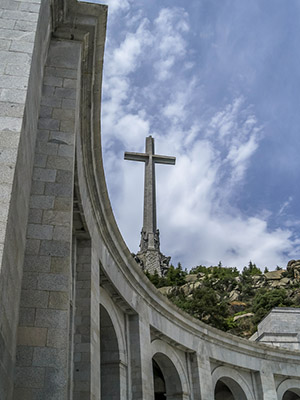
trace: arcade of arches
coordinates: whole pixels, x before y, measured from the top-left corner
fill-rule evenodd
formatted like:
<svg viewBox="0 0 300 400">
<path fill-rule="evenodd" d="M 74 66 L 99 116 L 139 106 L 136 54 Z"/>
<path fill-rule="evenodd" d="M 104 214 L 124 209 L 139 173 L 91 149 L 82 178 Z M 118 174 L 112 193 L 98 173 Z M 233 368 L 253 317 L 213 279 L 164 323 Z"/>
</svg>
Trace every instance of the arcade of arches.
<svg viewBox="0 0 300 400">
<path fill-rule="evenodd" d="M 100 327 L 101 345 L 100 349 L 101 355 L 101 399 L 106 400 L 121 400 L 126 399 L 126 395 L 122 389 L 122 384 L 125 385 L 128 378 L 128 365 L 121 360 L 120 348 L 115 325 L 118 318 L 115 314 L 116 310 L 111 307 L 110 314 L 102 304 L 100 307 Z M 177 363 L 172 352 L 168 356 L 160 351 L 156 351 L 152 358 L 153 390 L 153 400 L 179 400 L 190 399 L 189 395 L 183 392 L 183 384 L 184 374 L 180 375 L 178 369 L 180 370 L 180 362 Z M 218 378 L 214 387 L 214 400 L 254 400 L 255 398 L 248 390 L 244 380 L 235 370 L 231 371 L 233 378 L 229 376 L 230 372 L 230 368 L 218 367 L 216 370 L 220 376 L 225 372 L 225 375 Z M 291 388 L 285 391 L 280 400 L 300 400 L 300 388 Z M 167 349 L 169 348 L 159 341 L 155 342 L 159 349 Z"/>
</svg>

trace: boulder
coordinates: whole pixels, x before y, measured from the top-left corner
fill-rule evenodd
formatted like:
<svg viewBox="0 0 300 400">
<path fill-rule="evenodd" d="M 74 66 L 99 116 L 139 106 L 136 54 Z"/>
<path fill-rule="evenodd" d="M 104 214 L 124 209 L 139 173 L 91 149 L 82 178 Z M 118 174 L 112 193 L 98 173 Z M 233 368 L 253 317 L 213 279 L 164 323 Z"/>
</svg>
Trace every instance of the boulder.
<svg viewBox="0 0 300 400">
<path fill-rule="evenodd" d="M 251 313 L 246 313 L 241 315 L 235 316 L 233 319 L 234 322 L 240 319 L 249 317 L 253 317 L 254 315 L 254 313 L 253 313 L 249 312 Z"/>
<path fill-rule="evenodd" d="M 238 300 L 239 296 L 239 292 L 235 290 L 232 290 L 229 294 L 229 298 L 231 302 L 232 300 L 232 302 Z"/>
<path fill-rule="evenodd" d="M 266 281 L 266 279 L 265 275 L 261 274 L 263 275 L 255 275 L 252 277 L 253 283 L 253 287 L 257 289 L 263 287 Z"/>
<path fill-rule="evenodd" d="M 194 290 L 201 286 L 202 286 L 202 282 L 200 281 L 196 281 L 195 283 L 194 281 L 193 288 Z"/>
<path fill-rule="evenodd" d="M 163 287 L 157 289 L 164 295 L 168 295 L 171 294 L 173 287 L 171 286 L 167 286 Z"/>
<path fill-rule="evenodd" d="M 300 265 L 300 260 L 290 260 L 287 265 L 287 268 L 292 267 L 298 267 L 299 269 Z"/>
<path fill-rule="evenodd" d="M 282 286 L 281 280 L 270 280 L 268 283 L 268 285 L 272 288 L 279 288 L 286 285 L 283 284 Z"/>
<path fill-rule="evenodd" d="M 191 274 L 186 276 L 185 275 L 185 280 L 187 283 L 192 282 L 193 282 L 197 281 L 198 277 L 197 274 Z"/>
<path fill-rule="evenodd" d="M 282 278 L 280 282 L 281 282 L 283 286 L 287 285 L 291 283 L 291 280 L 289 278 L 285 277 L 283 278 Z"/>
<path fill-rule="evenodd" d="M 280 280 L 282 277 L 282 273 L 286 270 L 274 270 L 276 271 L 271 271 L 264 274 L 264 276 L 265 276 L 267 280 Z"/>
<path fill-rule="evenodd" d="M 180 288 L 186 296 L 189 294 L 190 294 L 191 290 L 190 284 L 188 283 L 186 284 L 185 284 L 182 286 Z"/>
<path fill-rule="evenodd" d="M 289 276 L 293 276 L 295 279 L 300 280 L 300 260 L 290 260 L 287 265 L 287 271 L 289 274 Z"/>
</svg>

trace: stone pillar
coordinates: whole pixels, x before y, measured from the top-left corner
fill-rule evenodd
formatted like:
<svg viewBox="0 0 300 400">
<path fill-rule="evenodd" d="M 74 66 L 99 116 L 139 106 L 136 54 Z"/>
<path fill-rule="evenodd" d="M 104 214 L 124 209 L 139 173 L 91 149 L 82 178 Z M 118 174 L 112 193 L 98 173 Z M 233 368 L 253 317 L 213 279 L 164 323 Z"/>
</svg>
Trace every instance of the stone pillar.
<svg viewBox="0 0 300 400">
<path fill-rule="evenodd" d="M 25 244 L 27 216 L 28 218 L 30 187 L 38 112 L 43 67 L 45 62 L 45 51 L 48 47 L 49 31 L 46 21 L 42 26 L 38 23 L 41 8 L 46 10 L 49 4 L 41 4 L 40 0 L 19 1 L 1 0 L 0 5 L 0 104 L 0 398 L 4 400 L 11 398 L 13 389 L 13 371 L 16 347 L 16 337 L 18 322 L 18 315 Z"/>
<path fill-rule="evenodd" d="M 150 345 L 151 341 L 150 336 L 150 325 L 145 321 L 141 320 L 140 316 L 136 315 L 132 315 L 128 317 L 129 323 L 129 341 L 130 351 L 129 355 L 130 359 L 130 370 L 131 382 L 129 382 L 132 393 L 132 400 L 153 400 L 154 392 L 152 361 L 150 349 Z"/>
<path fill-rule="evenodd" d="M 77 240 L 76 271 L 75 315 L 74 324 L 74 346 L 73 391 L 73 400 L 78 400 L 86 398 L 90 399 L 91 393 L 91 308 L 91 244 L 90 240 Z"/>
<path fill-rule="evenodd" d="M 90 331 L 91 345 L 90 349 L 91 353 L 91 396 L 89 400 L 96 400 L 100 398 L 101 389 L 99 365 L 100 367 L 100 317 L 100 274 L 99 261 L 97 253 L 93 245 L 92 246 L 92 253 L 90 281 L 91 288 L 90 290 L 91 296 L 91 300 Z"/>
<path fill-rule="evenodd" d="M 80 57 L 80 45 L 75 42 L 58 41 L 52 40 L 50 47 L 44 76 L 44 83 L 37 137 L 30 202 L 30 208 L 27 231 L 26 248 L 21 298 L 14 399 L 39 398 L 62 400 L 67 399 L 68 385 L 68 353 L 71 286 L 72 275 L 71 270 L 72 216 L 74 173 L 76 82 Z"/>
<path fill-rule="evenodd" d="M 261 384 L 261 392 L 263 395 L 263 400 L 277 400 L 277 394 L 276 387 L 273 370 L 269 362 L 265 361 L 262 364 L 258 381 L 259 383 L 259 387 Z"/>
<path fill-rule="evenodd" d="M 214 400 L 214 390 L 212 382 L 211 369 L 209 357 L 205 353 L 204 348 L 202 353 L 196 353 L 192 355 L 192 380 L 193 394 L 195 399 L 206 400 Z"/>
</svg>

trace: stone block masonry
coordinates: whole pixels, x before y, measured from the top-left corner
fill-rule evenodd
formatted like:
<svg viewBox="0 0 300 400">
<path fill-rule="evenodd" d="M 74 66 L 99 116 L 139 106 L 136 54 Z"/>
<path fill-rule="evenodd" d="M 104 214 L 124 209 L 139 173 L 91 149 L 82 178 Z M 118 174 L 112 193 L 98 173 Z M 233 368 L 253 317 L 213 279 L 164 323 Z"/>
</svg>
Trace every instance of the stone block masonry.
<svg viewBox="0 0 300 400">
<path fill-rule="evenodd" d="M 76 269 L 74 279 L 74 297 L 75 301 L 74 308 L 74 331 L 73 354 L 72 353 L 74 367 L 70 374 L 72 383 L 73 397 L 74 400 L 80 400 L 86 398 L 91 399 L 91 323 L 91 289 L 92 285 L 91 280 L 91 244 L 90 240 L 77 240 L 76 245 Z"/>
<path fill-rule="evenodd" d="M 41 85 L 44 64 L 50 36 L 50 5 L 38 0 L 1 0 L 0 5 L 0 172 L 0 306 L 0 400 L 11 398 L 13 383 L 13 372 L 20 292 L 25 243 L 26 225 L 27 220 L 36 129 L 40 99 Z"/>
<path fill-rule="evenodd" d="M 58 400 L 66 398 L 68 387 L 68 358 L 69 354 L 66 339 L 69 335 L 71 288 L 71 263 L 72 215 L 75 147 L 75 106 L 62 107 L 63 99 L 76 98 L 76 79 L 69 76 L 77 76 L 78 62 L 80 58 L 80 45 L 76 42 L 64 42 L 52 40 L 49 49 L 49 55 L 46 63 L 41 103 L 45 105 L 41 109 L 38 124 L 30 200 L 30 210 L 27 229 L 27 237 L 20 307 L 20 319 L 17 352 L 23 356 L 17 359 L 14 400 L 22 400 L 24 389 L 30 398 L 54 398 Z M 68 86 L 72 80 L 72 87 L 64 89 L 65 78 Z M 32 315 L 32 319 L 27 319 L 27 315 Z"/>
</svg>

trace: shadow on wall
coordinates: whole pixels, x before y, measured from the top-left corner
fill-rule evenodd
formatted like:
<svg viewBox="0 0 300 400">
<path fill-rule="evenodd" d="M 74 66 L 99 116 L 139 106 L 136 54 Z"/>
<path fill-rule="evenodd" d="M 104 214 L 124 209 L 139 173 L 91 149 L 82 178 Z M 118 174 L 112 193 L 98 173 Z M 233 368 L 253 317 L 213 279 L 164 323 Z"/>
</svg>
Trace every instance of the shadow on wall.
<svg viewBox="0 0 300 400">
<path fill-rule="evenodd" d="M 111 320 L 108 313 L 104 307 L 100 305 L 100 315 L 101 349 L 101 399 L 106 400 L 116 400 L 120 399 L 120 358 L 117 337 Z"/>
<path fill-rule="evenodd" d="M 247 398 L 244 392 L 238 383 L 237 383 L 232 379 L 225 377 L 217 381 L 217 383 L 215 389 L 215 400 L 247 400 Z"/>
<path fill-rule="evenodd" d="M 291 389 L 287 391 L 286 391 L 282 399 L 283 400 L 299 400 L 300 398 L 300 390 L 298 389 Z"/>
</svg>

